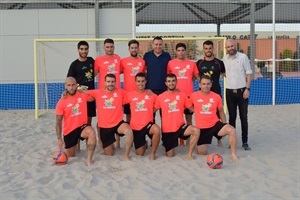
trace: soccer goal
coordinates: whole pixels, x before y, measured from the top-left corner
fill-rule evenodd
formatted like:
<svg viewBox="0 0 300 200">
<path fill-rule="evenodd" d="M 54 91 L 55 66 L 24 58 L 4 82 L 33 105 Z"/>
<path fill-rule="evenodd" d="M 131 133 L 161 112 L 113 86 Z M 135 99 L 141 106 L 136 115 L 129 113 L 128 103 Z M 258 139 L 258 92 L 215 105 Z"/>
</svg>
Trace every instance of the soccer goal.
<svg viewBox="0 0 300 200">
<path fill-rule="evenodd" d="M 95 58 L 100 55 L 104 54 L 103 45 L 104 38 L 98 39 L 88 38 L 86 39 L 38 39 L 34 40 L 34 73 L 35 95 L 35 117 L 36 119 L 50 109 L 54 109 L 64 89 L 64 83 L 69 66 L 74 60 L 78 58 L 77 45 L 79 41 L 84 40 L 89 43 L 89 56 Z M 163 38 L 164 42 L 164 50 L 171 54 L 172 58 L 175 58 L 175 47 L 177 43 L 182 42 L 187 45 L 187 57 L 192 60 L 198 61 L 197 60 L 203 57 L 202 45 L 204 41 L 209 40 L 213 41 L 215 57 L 219 58 L 223 57 L 226 38 L 224 37 L 189 37 L 185 38 Z M 121 58 L 129 56 L 128 49 L 128 42 L 131 38 L 113 38 L 115 42 L 115 53 L 119 55 Z M 143 57 L 144 53 L 152 49 L 151 45 L 153 38 L 140 38 L 136 40 L 140 41 L 140 49 L 139 56 Z"/>
</svg>

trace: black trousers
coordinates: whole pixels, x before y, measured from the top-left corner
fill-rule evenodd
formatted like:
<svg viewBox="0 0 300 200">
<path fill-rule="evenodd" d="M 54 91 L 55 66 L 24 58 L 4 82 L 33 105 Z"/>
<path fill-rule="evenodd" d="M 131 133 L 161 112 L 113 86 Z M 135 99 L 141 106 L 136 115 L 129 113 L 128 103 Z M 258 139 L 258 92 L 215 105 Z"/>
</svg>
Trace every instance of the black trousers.
<svg viewBox="0 0 300 200">
<path fill-rule="evenodd" d="M 242 140 L 243 144 L 248 142 L 248 98 L 246 99 L 243 98 L 243 94 L 245 90 L 245 88 L 241 88 L 236 90 L 230 89 L 226 89 L 226 101 L 229 114 L 229 124 L 233 126 L 234 127 L 236 127 L 237 107 L 239 109 L 239 113 L 241 124 L 242 134 Z"/>
</svg>

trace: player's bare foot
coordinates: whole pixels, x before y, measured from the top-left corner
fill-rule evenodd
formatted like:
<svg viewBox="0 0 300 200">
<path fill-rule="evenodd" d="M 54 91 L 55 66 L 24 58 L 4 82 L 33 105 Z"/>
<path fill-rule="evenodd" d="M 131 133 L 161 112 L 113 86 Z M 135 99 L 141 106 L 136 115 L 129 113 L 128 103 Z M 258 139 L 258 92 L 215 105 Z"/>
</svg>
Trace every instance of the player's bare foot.
<svg viewBox="0 0 300 200">
<path fill-rule="evenodd" d="M 115 150 L 116 149 L 120 149 L 120 143 L 119 142 L 115 142 L 114 145 Z"/>
<path fill-rule="evenodd" d="M 103 150 L 103 146 L 102 142 L 98 142 L 98 146 L 99 150 Z"/>
<path fill-rule="evenodd" d="M 221 139 L 219 139 L 218 142 L 217 146 L 219 147 L 223 147 L 223 144 Z"/>
<path fill-rule="evenodd" d="M 237 162 L 238 161 L 238 157 L 236 155 L 232 155 L 232 160 L 233 162 Z"/>
<path fill-rule="evenodd" d="M 126 155 L 125 155 L 124 159 L 127 161 L 131 160 L 130 159 L 130 157 Z"/>
<path fill-rule="evenodd" d="M 87 166 L 91 166 L 93 163 L 93 161 L 91 160 L 87 160 Z"/>
<path fill-rule="evenodd" d="M 156 160 L 156 158 L 155 154 L 151 154 L 150 156 L 150 160 Z"/>
<path fill-rule="evenodd" d="M 76 152 L 80 153 L 80 143 L 77 143 L 76 148 Z"/>
<path fill-rule="evenodd" d="M 193 160 L 194 159 L 192 155 L 186 155 L 185 158 L 187 160 Z"/>
</svg>

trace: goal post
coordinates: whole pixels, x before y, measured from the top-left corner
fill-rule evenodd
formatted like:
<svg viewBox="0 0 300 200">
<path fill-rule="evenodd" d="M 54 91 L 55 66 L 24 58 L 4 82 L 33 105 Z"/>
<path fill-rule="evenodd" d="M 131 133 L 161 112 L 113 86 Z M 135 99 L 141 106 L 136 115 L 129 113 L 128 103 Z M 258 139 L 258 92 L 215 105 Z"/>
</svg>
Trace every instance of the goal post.
<svg viewBox="0 0 300 200">
<path fill-rule="evenodd" d="M 50 109 L 55 109 L 56 104 L 64 90 L 64 82 L 70 65 L 74 60 L 78 58 L 77 43 L 83 40 L 89 42 L 89 55 L 95 59 L 98 56 L 104 54 L 103 45 L 104 38 L 81 38 L 77 39 L 34 39 L 34 82 L 35 104 L 35 119 L 38 119 L 42 114 L 47 112 Z M 163 49 L 170 53 L 171 57 L 175 59 L 175 47 L 177 43 L 182 42 L 187 45 L 187 57 L 192 60 L 196 61 L 203 57 L 202 45 L 204 41 L 209 40 L 213 41 L 214 45 L 214 53 L 216 58 L 222 58 L 225 52 L 225 47 L 226 37 L 195 37 L 173 38 L 163 38 L 164 44 Z M 115 43 L 115 54 L 118 54 L 122 58 L 129 56 L 128 47 L 128 42 L 133 38 L 112 38 Z M 152 46 L 151 46 L 153 38 L 137 38 L 140 44 L 140 49 L 139 56 L 143 56 L 145 52 L 152 50 Z M 197 84 L 195 81 L 194 89 L 199 89 Z"/>
</svg>

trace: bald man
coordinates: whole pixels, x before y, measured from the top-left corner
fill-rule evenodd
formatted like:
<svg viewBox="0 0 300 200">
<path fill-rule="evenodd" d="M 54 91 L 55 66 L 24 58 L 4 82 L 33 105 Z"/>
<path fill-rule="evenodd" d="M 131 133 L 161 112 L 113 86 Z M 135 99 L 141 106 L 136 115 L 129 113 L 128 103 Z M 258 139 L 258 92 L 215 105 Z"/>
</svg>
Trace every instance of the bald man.
<svg viewBox="0 0 300 200">
<path fill-rule="evenodd" d="M 242 53 L 237 51 L 236 46 L 236 42 L 232 39 L 228 39 L 226 43 L 225 47 L 227 51 L 227 55 L 224 56 L 223 61 L 225 66 L 226 76 L 226 98 L 227 106 L 229 114 L 229 124 L 236 128 L 237 106 L 239 109 L 239 114 L 241 122 L 242 134 L 242 147 L 246 150 L 251 150 L 248 144 L 248 101 L 250 93 L 250 87 L 252 70 L 250 64 L 249 59 L 246 55 Z"/>
<path fill-rule="evenodd" d="M 87 101 L 93 101 L 93 98 L 86 94 L 77 92 L 77 87 L 78 85 L 75 78 L 71 77 L 67 77 L 65 83 L 66 94 L 64 98 L 61 98 L 58 102 L 56 106 L 56 132 L 58 144 L 59 149 L 62 149 L 63 144 L 65 144 L 66 153 L 68 157 L 75 157 L 76 146 L 78 142 L 78 139 L 84 140 L 85 138 L 87 141 L 87 160 L 86 162 L 89 167 L 92 163 L 92 158 L 95 150 L 96 142 L 96 137 L 95 130 L 91 126 L 87 125 L 88 118 L 87 113 Z M 63 139 L 61 138 L 63 134 Z"/>
</svg>

